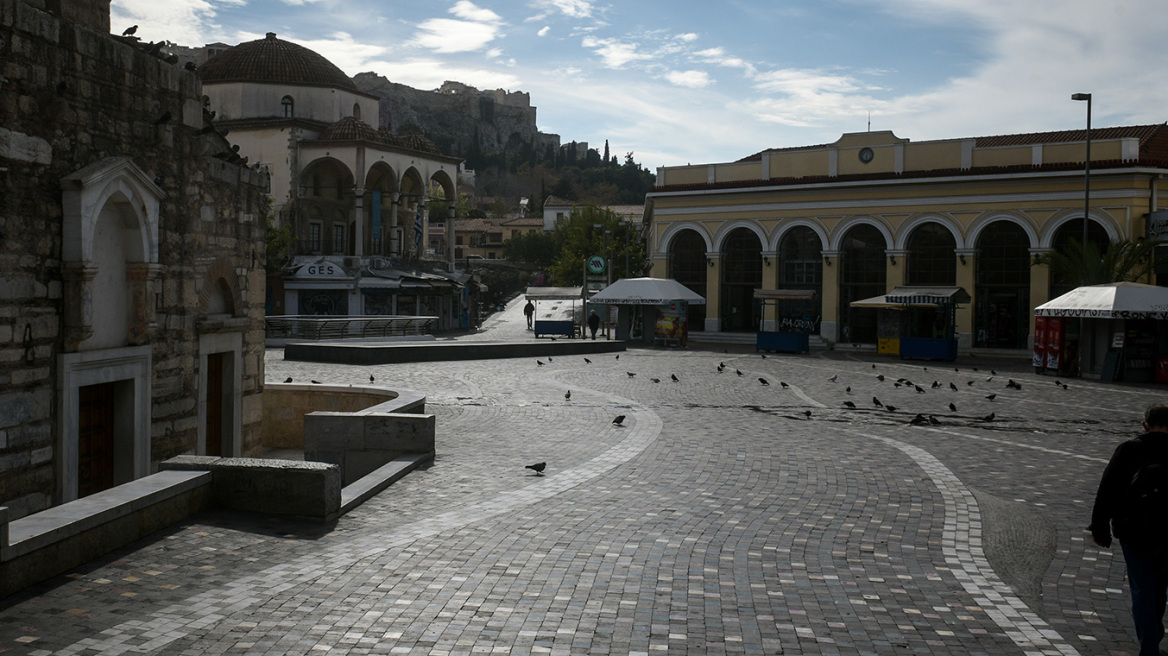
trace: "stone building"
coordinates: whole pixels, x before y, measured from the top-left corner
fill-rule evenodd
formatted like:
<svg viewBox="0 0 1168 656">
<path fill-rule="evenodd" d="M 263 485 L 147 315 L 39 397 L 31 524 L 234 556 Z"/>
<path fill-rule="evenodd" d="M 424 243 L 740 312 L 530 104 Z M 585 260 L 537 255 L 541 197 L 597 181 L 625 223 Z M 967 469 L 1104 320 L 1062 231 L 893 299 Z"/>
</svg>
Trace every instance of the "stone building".
<svg viewBox="0 0 1168 656">
<path fill-rule="evenodd" d="M 0 0 L 0 293 L 0 500 L 13 519 L 153 473 L 159 461 L 181 454 L 259 455 L 263 372 L 263 269 L 267 179 L 247 167 L 213 157 L 231 147 L 205 120 L 200 80 L 159 46 L 111 34 L 107 0 Z"/>
<path fill-rule="evenodd" d="M 887 293 L 897 286 L 962 286 L 973 302 L 957 309 L 955 320 L 959 348 L 1026 349 L 1033 343 L 1033 308 L 1070 289 L 1035 258 L 1081 236 L 1084 225 L 1086 130 L 1065 131 L 915 142 L 884 132 L 846 134 L 832 144 L 768 150 L 736 162 L 661 168 L 645 204 L 654 277 L 673 277 L 706 298 L 707 306 L 691 308 L 691 329 L 724 332 L 772 330 L 787 317 L 763 314 L 753 295 L 754 289 L 817 291 L 813 330 L 826 342 L 875 344 L 878 330 L 875 310 L 852 307 L 851 302 Z M 1160 194 L 1168 168 L 1168 125 L 1144 125 L 1092 130 L 1090 211 L 1087 219 L 1088 239 L 1095 242 L 1143 239 L 1149 215 L 1164 209 Z"/>
<path fill-rule="evenodd" d="M 434 204 L 444 209 L 457 203 L 457 178 L 461 159 L 442 155 L 434 144 L 418 134 L 396 135 L 372 124 L 379 124 L 379 98 L 359 90 L 352 80 L 320 54 L 268 32 L 265 38 L 227 48 L 197 68 L 216 126 L 228 132 L 241 157 L 270 174 L 272 203 L 281 224 L 291 227 L 296 239 L 289 265 L 279 278 L 269 280 L 271 315 L 330 314 L 340 315 L 425 314 L 440 317 L 436 329 L 454 328 L 464 310 L 460 284 L 447 281 L 390 288 L 384 280 L 401 278 L 394 272 L 417 267 L 425 249 L 426 226 Z M 447 261 L 453 269 L 453 251 L 447 252 Z"/>
</svg>

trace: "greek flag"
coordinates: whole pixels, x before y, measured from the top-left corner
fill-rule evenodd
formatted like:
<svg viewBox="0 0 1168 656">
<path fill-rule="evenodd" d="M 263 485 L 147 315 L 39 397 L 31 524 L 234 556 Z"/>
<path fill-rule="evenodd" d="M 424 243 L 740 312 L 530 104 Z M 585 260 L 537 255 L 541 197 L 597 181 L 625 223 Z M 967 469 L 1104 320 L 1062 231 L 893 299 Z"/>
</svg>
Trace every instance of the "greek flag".
<svg viewBox="0 0 1168 656">
<path fill-rule="evenodd" d="M 423 242 L 423 204 L 418 204 L 414 225 L 415 233 L 415 247 L 420 248 Z"/>
</svg>

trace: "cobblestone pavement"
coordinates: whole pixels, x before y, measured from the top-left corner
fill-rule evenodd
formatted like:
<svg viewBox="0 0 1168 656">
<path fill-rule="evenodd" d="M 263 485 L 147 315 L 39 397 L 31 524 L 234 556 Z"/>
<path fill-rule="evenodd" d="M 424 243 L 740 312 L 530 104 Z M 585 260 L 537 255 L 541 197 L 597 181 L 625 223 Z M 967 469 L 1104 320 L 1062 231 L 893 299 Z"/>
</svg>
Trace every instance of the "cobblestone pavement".
<svg viewBox="0 0 1168 656">
<path fill-rule="evenodd" d="M 856 354 L 773 355 L 645 349 L 614 355 L 556 357 L 539 367 L 534 358 L 358 367 L 286 362 L 279 350 L 268 351 L 266 377 L 358 385 L 375 374 L 378 385 L 422 391 L 438 421 L 438 455 L 432 466 L 411 474 L 330 527 L 309 526 L 247 515 L 208 513 L 6 601 L 0 609 L 0 652 L 30 654 L 654 654 L 1135 654 L 1120 555 L 1094 547 L 1084 530 L 1098 477 L 1115 444 L 1136 431 L 1143 406 L 1163 396 L 1156 389 L 1071 380 L 1066 391 L 1023 366 L 913 363 Z M 933 414 L 939 426 L 909 426 L 916 413 Z M 549 463 L 542 477 L 522 466 L 539 461 Z M 509 308 L 495 328 L 504 335 Z M 1023 389 L 1005 389 L 1012 377 Z"/>
</svg>

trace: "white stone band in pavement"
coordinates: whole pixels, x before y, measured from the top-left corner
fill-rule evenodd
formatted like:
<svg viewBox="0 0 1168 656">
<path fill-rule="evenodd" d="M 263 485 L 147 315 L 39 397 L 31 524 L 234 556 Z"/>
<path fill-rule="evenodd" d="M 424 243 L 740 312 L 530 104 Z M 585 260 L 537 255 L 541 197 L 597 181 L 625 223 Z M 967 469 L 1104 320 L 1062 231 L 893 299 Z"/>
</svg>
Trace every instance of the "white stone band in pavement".
<svg viewBox="0 0 1168 656">
<path fill-rule="evenodd" d="M 972 493 L 952 471 L 925 450 L 894 439 L 846 429 L 850 433 L 861 434 L 879 440 L 904 452 L 926 473 L 941 495 L 945 504 L 945 518 L 942 543 L 943 553 L 952 573 L 981 608 L 1027 656 L 1042 656 L 1051 655 L 1078 656 L 1079 652 L 1062 638 L 1060 634 L 1032 611 L 994 572 L 982 548 L 982 528 L 979 507 Z"/>
</svg>

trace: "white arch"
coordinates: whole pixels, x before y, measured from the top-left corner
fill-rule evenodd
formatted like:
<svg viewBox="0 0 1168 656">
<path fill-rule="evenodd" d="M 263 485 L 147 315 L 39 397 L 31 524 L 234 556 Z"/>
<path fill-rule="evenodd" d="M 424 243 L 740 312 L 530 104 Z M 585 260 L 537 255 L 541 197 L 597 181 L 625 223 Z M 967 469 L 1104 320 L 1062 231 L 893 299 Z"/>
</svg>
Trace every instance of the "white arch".
<svg viewBox="0 0 1168 656">
<path fill-rule="evenodd" d="M 870 225 L 878 229 L 885 239 L 885 249 L 891 249 L 894 242 L 891 232 L 885 223 L 869 216 L 855 216 L 844 220 L 837 224 L 832 233 L 829 251 L 841 251 L 843 240 L 849 230 L 858 225 Z"/>
<path fill-rule="evenodd" d="M 966 249 L 964 236 L 957 225 L 952 219 L 936 213 L 926 213 L 913 218 L 901 224 L 895 239 L 894 250 L 904 251 L 908 249 L 907 245 L 910 237 L 915 229 L 926 223 L 936 223 L 947 229 L 954 236 L 955 249 Z"/>
<path fill-rule="evenodd" d="M 721 252 L 726 236 L 738 228 L 746 228 L 756 235 L 759 241 L 760 251 L 768 242 L 767 237 L 761 226 L 755 221 L 747 220 L 736 220 L 720 227 L 714 238 L 714 248 L 710 250 Z"/>
<path fill-rule="evenodd" d="M 1029 240 L 1029 248 L 1033 250 L 1039 247 L 1039 241 L 1037 233 L 1032 223 L 1025 218 L 1016 214 L 1005 212 L 997 212 L 980 216 L 971 224 L 966 242 L 969 248 L 976 248 L 981 234 L 990 224 L 1000 221 L 1004 221 L 1016 224 L 1023 229 Z"/>
<path fill-rule="evenodd" d="M 659 238 L 659 242 L 658 253 L 662 255 L 668 255 L 673 240 L 684 230 L 692 230 L 698 233 L 704 241 L 706 246 L 706 251 L 709 252 L 713 250 L 711 237 L 705 227 L 697 223 L 686 221 L 671 224 Z"/>
<path fill-rule="evenodd" d="M 1044 224 L 1039 247 L 1047 249 L 1053 248 L 1053 241 L 1056 234 L 1063 225 L 1074 222 L 1082 222 L 1082 210 L 1070 210 L 1062 213 L 1056 217 L 1049 220 Z M 1108 236 L 1109 241 L 1114 242 L 1121 239 L 1121 235 L 1108 215 L 1093 210 L 1088 215 L 1088 219 L 1102 226 Z"/>
<path fill-rule="evenodd" d="M 826 250 L 829 240 L 826 231 L 821 224 L 810 219 L 800 218 L 782 222 L 772 236 L 771 240 L 766 250 L 777 252 L 784 236 L 791 230 L 798 227 L 805 227 L 809 228 L 818 236 L 821 246 L 821 250 Z"/>
<path fill-rule="evenodd" d="M 126 253 L 132 262 L 158 263 L 158 232 L 160 200 L 164 193 L 127 157 L 105 159 L 62 179 L 63 227 L 63 260 L 67 262 L 94 262 L 93 244 L 94 234 L 100 214 L 109 202 L 116 205 L 123 218 L 133 218 L 137 232 L 138 246 L 133 253 Z"/>
</svg>

